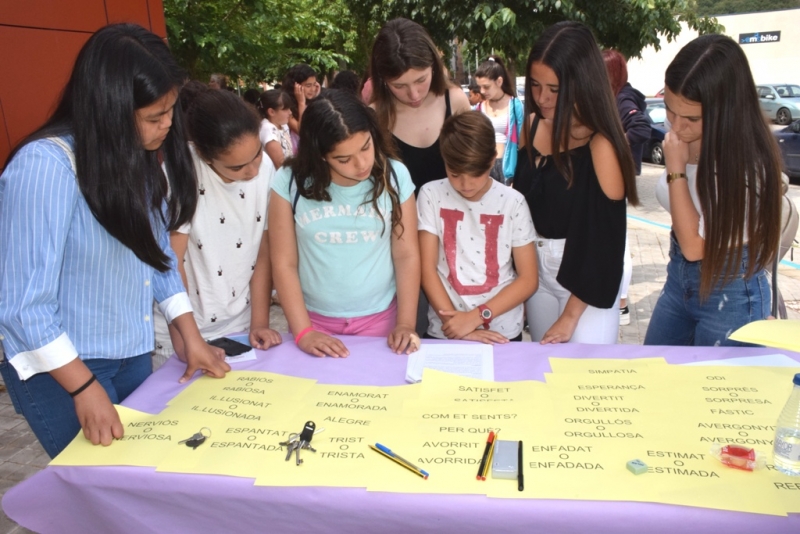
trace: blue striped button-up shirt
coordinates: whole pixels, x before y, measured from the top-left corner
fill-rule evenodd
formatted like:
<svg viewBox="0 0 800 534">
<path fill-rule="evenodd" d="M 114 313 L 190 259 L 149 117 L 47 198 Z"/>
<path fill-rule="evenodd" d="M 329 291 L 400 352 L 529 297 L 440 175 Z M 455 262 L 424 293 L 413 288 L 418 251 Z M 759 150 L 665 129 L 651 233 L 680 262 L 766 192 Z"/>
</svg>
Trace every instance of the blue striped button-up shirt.
<svg viewBox="0 0 800 534">
<path fill-rule="evenodd" d="M 192 310 L 176 266 L 175 256 L 169 244 L 169 234 L 160 221 L 154 223 L 161 248 L 170 257 L 173 268 L 162 274 L 140 260 L 97 222 L 80 191 L 69 155 L 52 140 L 39 140 L 27 145 L 19 151 L 0 177 L 0 336 L 7 357 L 22 379 L 61 367 L 76 357 L 118 359 L 139 355 L 154 350 L 154 331 L 151 317 L 153 298 L 157 301 L 169 321 Z"/>
</svg>

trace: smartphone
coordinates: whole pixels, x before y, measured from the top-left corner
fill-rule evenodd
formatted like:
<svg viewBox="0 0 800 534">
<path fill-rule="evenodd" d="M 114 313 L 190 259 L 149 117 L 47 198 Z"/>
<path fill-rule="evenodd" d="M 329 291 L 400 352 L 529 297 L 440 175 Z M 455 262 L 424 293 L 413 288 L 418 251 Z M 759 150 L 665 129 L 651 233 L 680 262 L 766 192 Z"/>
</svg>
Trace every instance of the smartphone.
<svg viewBox="0 0 800 534">
<path fill-rule="evenodd" d="M 253 349 L 249 346 L 229 338 L 223 337 L 208 341 L 208 344 L 215 347 L 222 348 L 225 352 L 226 356 L 238 356 Z"/>
</svg>

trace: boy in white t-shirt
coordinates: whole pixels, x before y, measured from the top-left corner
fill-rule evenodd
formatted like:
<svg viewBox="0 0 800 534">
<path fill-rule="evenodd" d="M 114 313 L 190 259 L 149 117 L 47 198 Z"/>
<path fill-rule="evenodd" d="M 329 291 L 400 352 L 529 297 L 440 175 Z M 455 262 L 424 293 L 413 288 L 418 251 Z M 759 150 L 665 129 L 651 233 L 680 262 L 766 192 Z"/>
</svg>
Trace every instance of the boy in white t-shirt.
<svg viewBox="0 0 800 534">
<path fill-rule="evenodd" d="M 532 220 L 527 203 L 520 193 L 492 179 L 490 173 L 496 154 L 494 131 L 488 118 L 480 112 L 471 111 L 452 116 L 444 122 L 440 137 L 440 145 L 448 176 L 444 179 L 428 183 L 421 189 L 418 201 L 422 285 L 430 303 L 428 337 L 472 340 L 491 344 L 520 340 L 523 327 L 523 304 L 538 288 L 538 273 Z"/>
</svg>

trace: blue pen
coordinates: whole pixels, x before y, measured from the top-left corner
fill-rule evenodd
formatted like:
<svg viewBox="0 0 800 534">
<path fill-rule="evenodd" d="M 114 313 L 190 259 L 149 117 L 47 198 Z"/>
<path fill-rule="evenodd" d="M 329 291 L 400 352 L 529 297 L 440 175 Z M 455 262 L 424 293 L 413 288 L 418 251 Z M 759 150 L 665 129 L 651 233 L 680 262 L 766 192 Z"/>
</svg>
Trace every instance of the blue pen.
<svg viewBox="0 0 800 534">
<path fill-rule="evenodd" d="M 395 453 L 390 449 L 376 442 L 375 446 L 378 450 L 382 452 L 388 456 L 411 468 L 411 469 L 420 473 L 426 478 L 430 475 L 427 472 L 419 468 L 407 460 L 403 458 Z"/>
</svg>

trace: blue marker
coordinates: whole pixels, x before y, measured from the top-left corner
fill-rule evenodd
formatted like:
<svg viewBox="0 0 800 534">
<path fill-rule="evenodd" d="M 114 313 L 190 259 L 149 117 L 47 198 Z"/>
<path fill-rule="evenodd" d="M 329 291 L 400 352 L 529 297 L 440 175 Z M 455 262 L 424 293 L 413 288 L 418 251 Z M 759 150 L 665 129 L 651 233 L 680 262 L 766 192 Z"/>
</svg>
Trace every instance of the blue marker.
<svg viewBox="0 0 800 534">
<path fill-rule="evenodd" d="M 429 475 L 427 472 L 419 468 L 412 463 L 393 452 L 392 450 L 376 442 L 375 448 L 389 457 L 393 459 L 399 463 L 403 464 L 410 469 L 419 473 L 426 479 Z"/>
</svg>

